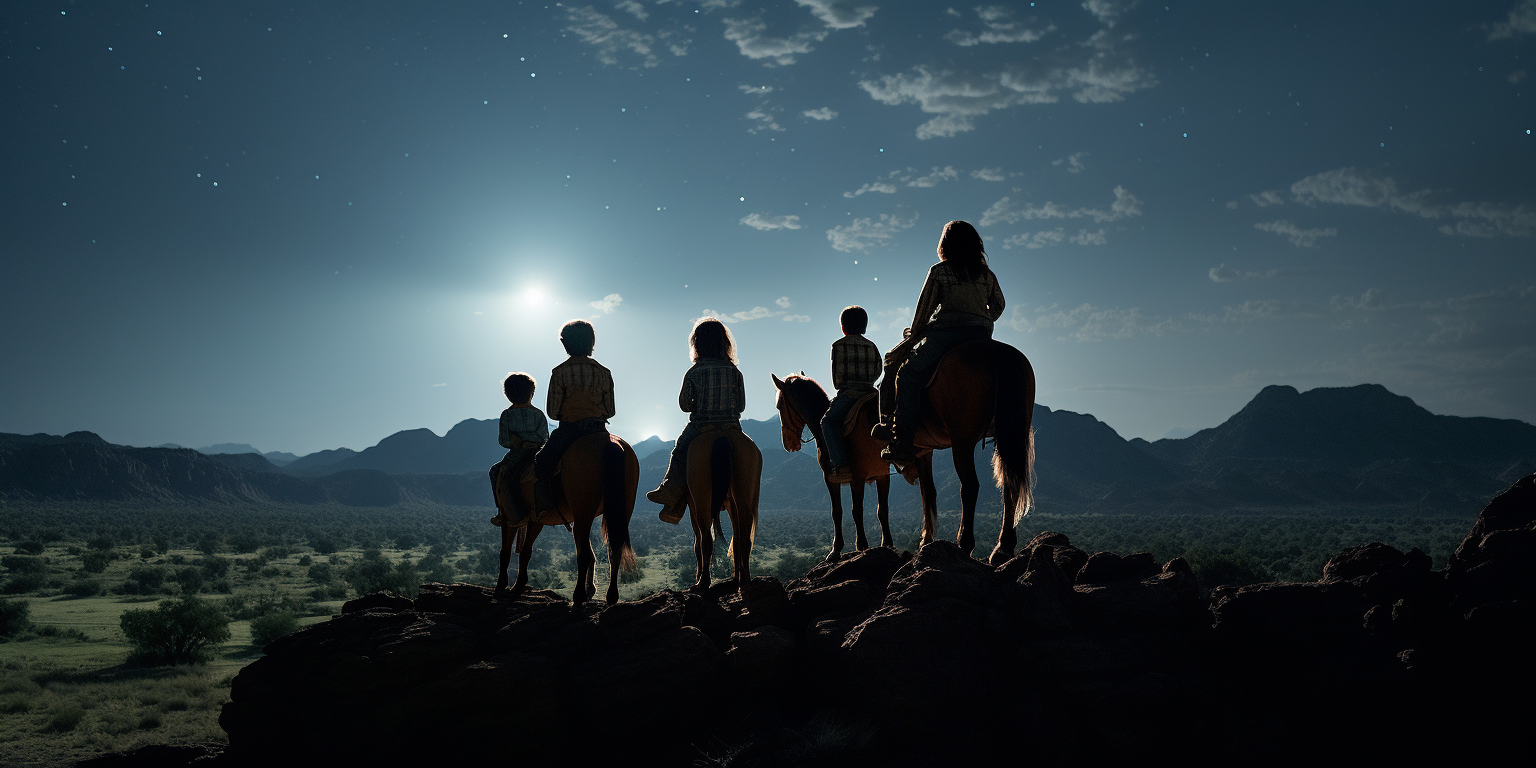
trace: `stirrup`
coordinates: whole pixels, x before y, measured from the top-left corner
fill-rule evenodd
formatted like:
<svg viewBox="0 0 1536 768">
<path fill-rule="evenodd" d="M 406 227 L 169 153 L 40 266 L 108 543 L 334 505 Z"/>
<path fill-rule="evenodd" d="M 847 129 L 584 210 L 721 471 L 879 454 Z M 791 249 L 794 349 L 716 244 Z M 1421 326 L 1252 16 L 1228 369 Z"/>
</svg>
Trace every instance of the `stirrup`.
<svg viewBox="0 0 1536 768">
<path fill-rule="evenodd" d="M 874 425 L 870 431 L 870 436 L 874 439 L 881 442 L 892 442 L 895 438 L 893 426 L 886 422 L 882 421 Z"/>
<path fill-rule="evenodd" d="M 917 459 L 917 448 L 910 442 L 893 442 L 881 451 L 881 458 L 886 461 L 897 464 L 909 464 Z"/>
</svg>

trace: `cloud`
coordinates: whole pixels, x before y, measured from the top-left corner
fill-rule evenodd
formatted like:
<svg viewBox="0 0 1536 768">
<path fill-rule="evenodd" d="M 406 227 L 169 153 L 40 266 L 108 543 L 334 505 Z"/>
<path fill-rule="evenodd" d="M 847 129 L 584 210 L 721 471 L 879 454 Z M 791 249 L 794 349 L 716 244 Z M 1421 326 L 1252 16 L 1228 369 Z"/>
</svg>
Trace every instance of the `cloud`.
<svg viewBox="0 0 1536 768">
<path fill-rule="evenodd" d="M 612 293 L 605 296 L 602 300 L 590 302 L 589 306 L 599 310 L 605 314 L 612 314 L 623 303 L 623 297 L 617 293 Z"/>
<path fill-rule="evenodd" d="M 799 215 L 783 215 L 775 216 L 768 214 L 751 213 L 741 219 L 739 223 L 761 230 L 768 231 L 780 229 L 796 230 L 801 228 Z"/>
<path fill-rule="evenodd" d="M 766 34 L 767 24 L 759 18 L 743 19 L 725 19 L 725 38 L 737 45 L 742 55 L 755 60 L 770 60 L 764 63 L 785 66 L 795 63 L 795 56 L 813 51 L 812 44 L 823 40 L 828 33 L 825 29 L 801 32 L 789 37 L 771 37 Z"/>
<path fill-rule="evenodd" d="M 1070 208 L 1049 201 L 1038 206 L 1004 197 L 996 202 L 984 212 L 981 221 L 982 226 L 1017 223 L 1022 221 L 1061 218 L 1089 218 L 1098 223 L 1111 222 L 1141 215 L 1141 201 L 1121 186 L 1116 186 L 1113 191 L 1115 200 L 1107 210 L 1086 207 Z"/>
<path fill-rule="evenodd" d="M 829 121 L 835 119 L 839 113 L 827 107 L 817 108 L 819 109 L 805 110 L 802 114 L 808 118 L 820 121 Z"/>
<path fill-rule="evenodd" d="M 1137 0 L 1085 0 L 1082 4 L 1083 8 L 1095 16 L 1099 22 L 1108 27 L 1113 27 L 1123 15 L 1138 4 Z"/>
<path fill-rule="evenodd" d="M 1523 205 L 1513 206 L 1483 202 L 1465 202 L 1453 204 L 1439 204 L 1431 201 L 1432 191 L 1427 189 L 1409 193 L 1402 192 L 1391 177 L 1376 177 L 1363 173 L 1351 166 L 1308 176 L 1293 184 L 1290 190 L 1295 201 L 1304 205 L 1331 204 L 1365 207 L 1405 213 L 1432 220 L 1449 219 L 1453 221 L 1438 228 L 1444 234 L 1483 237 L 1493 237 L 1501 234 L 1511 236 L 1529 236 L 1536 225 L 1536 212 Z"/>
<path fill-rule="evenodd" d="M 620 0 L 620 2 L 615 3 L 615 7 L 631 14 L 641 21 L 646 20 L 649 15 L 641 4 L 635 0 Z"/>
<path fill-rule="evenodd" d="M 1263 208 L 1281 205 L 1285 202 L 1281 192 L 1276 190 L 1270 190 L 1246 196 L 1257 206 Z"/>
<path fill-rule="evenodd" d="M 447 382 L 433 384 L 428 388 L 433 388 L 444 387 L 448 386 Z"/>
<path fill-rule="evenodd" d="M 1081 160 L 1090 153 L 1084 152 L 1077 152 L 1067 157 L 1056 160 L 1052 162 L 1052 166 L 1060 166 L 1066 163 L 1066 170 L 1070 173 L 1080 173 L 1085 167 Z"/>
<path fill-rule="evenodd" d="M 776 305 L 783 309 L 787 309 L 792 306 L 792 303 L 786 295 L 775 300 Z"/>
<path fill-rule="evenodd" d="M 710 309 L 705 309 L 700 313 L 704 316 L 713 317 L 727 323 L 745 322 L 774 317 L 779 317 L 788 322 L 808 322 L 810 318 L 805 315 L 789 315 L 784 310 L 793 305 L 787 297 L 779 297 L 774 303 L 782 309 L 776 310 L 763 306 L 756 306 L 749 310 L 730 313 L 723 313 Z"/>
<path fill-rule="evenodd" d="M 897 190 L 896 185 L 886 182 L 881 182 L 877 181 L 864 184 L 859 189 L 852 192 L 844 192 L 843 196 L 847 198 L 853 198 L 869 192 L 877 192 L 887 194 L 894 194 Z"/>
<path fill-rule="evenodd" d="M 1145 316 L 1140 308 L 1103 308 L 1086 303 L 1073 308 L 1063 310 L 1057 305 L 1033 308 L 1033 318 L 1026 312 L 1016 309 L 1008 323 L 1016 330 L 1033 333 L 1038 332 L 1054 334 L 1057 340 L 1094 341 L 1131 338 L 1135 336 L 1160 336 L 1177 328 L 1176 322 L 1170 318 L 1155 319 Z"/>
<path fill-rule="evenodd" d="M 830 29 L 839 30 L 861 26 L 877 12 L 879 6 L 846 0 L 795 0 L 798 5 L 808 8 Z"/>
<path fill-rule="evenodd" d="M 942 169 L 934 166 L 929 174 L 912 179 L 907 182 L 907 186 L 924 188 L 936 186 L 943 181 L 954 180 L 958 178 L 959 174 L 952 166 L 946 166 Z"/>
<path fill-rule="evenodd" d="M 985 28 L 979 33 L 956 29 L 945 35 L 945 39 L 954 44 L 964 47 L 989 44 L 1025 42 L 1035 42 L 1056 29 L 1054 25 L 1048 25 L 1042 29 L 1030 29 L 1015 19 L 1012 9 L 1002 6 L 983 6 L 975 9 Z"/>
<path fill-rule="evenodd" d="M 1003 248 L 1023 247 L 1029 249 L 1035 249 L 1059 245 L 1064 242 L 1079 245 L 1103 245 L 1107 243 L 1106 231 L 1102 229 L 1095 232 L 1080 230 L 1074 235 L 1067 235 L 1064 228 L 1058 227 L 1054 229 L 1014 235 L 1003 240 Z"/>
<path fill-rule="evenodd" d="M 1488 40 L 1496 40 L 1514 38 L 1526 34 L 1536 33 L 1536 0 L 1525 0 L 1509 11 L 1506 21 L 1488 25 L 1489 33 Z"/>
<path fill-rule="evenodd" d="M 748 133 L 756 133 L 760 131 L 782 131 L 787 130 L 778 123 L 774 115 L 775 109 L 764 106 L 748 112 L 743 116 L 747 119 L 756 123 L 748 128 Z"/>
<path fill-rule="evenodd" d="M 983 168 L 974 170 L 970 172 L 971 177 L 986 181 L 998 182 L 1006 180 L 1001 167 L 995 168 Z"/>
<path fill-rule="evenodd" d="M 1227 266 L 1226 262 L 1215 267 L 1211 268 L 1208 273 L 1209 279 L 1213 282 L 1223 283 L 1240 280 L 1273 278 L 1282 275 L 1281 270 L 1271 270 L 1263 272 L 1253 271 L 1242 271 Z"/>
<path fill-rule="evenodd" d="M 656 38 L 649 34 L 621 28 L 612 18 L 595 10 L 590 6 L 569 9 L 567 14 L 570 21 L 567 31 L 574 34 L 584 42 L 596 48 L 596 56 L 601 63 L 612 65 L 620 64 L 620 57 L 631 53 L 638 57 L 642 66 L 655 68 L 661 61 L 651 50 Z"/>
<path fill-rule="evenodd" d="M 1278 220 L 1271 222 L 1255 223 L 1255 228 L 1287 237 L 1291 244 L 1300 247 L 1314 247 L 1318 239 L 1322 237 L 1337 237 L 1337 230 L 1331 227 L 1323 228 L 1302 229 L 1286 220 Z"/>
<path fill-rule="evenodd" d="M 783 316 L 783 321 L 788 322 L 809 322 L 811 318 L 806 315 L 791 314 Z"/>
<path fill-rule="evenodd" d="M 910 217 L 904 218 L 897 214 L 880 214 L 878 220 L 869 218 L 857 218 L 849 224 L 836 227 L 827 231 L 827 237 L 835 250 L 850 252 L 854 250 L 867 251 L 872 245 L 888 243 L 900 231 L 914 226 L 919 216 L 914 212 Z"/>
<path fill-rule="evenodd" d="M 1132 93 L 1155 85 L 1157 80 L 1118 47 L 1125 38 L 1114 38 L 1103 30 L 1079 45 L 1063 47 L 1031 61 L 1011 63 L 996 71 L 974 73 L 918 66 L 912 71 L 860 81 L 859 86 L 878 102 L 889 105 L 917 104 L 922 112 L 937 115 L 916 128 L 918 139 L 949 137 L 975 129 L 974 119 L 994 111 L 1024 105 L 1057 103 L 1064 95 L 1084 104 L 1119 102 Z"/>
</svg>

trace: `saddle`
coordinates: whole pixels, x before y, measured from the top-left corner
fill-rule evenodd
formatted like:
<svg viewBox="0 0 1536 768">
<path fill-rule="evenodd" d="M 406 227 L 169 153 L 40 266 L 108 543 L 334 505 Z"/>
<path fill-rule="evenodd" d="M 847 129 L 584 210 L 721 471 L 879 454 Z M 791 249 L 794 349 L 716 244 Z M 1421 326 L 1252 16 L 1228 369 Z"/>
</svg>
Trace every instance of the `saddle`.
<svg viewBox="0 0 1536 768">
<path fill-rule="evenodd" d="M 868 412 L 868 421 L 872 423 L 878 420 L 877 410 L 878 402 L 878 391 L 872 391 L 859 397 L 849 409 L 842 424 L 842 433 L 845 438 L 854 434 L 855 425 L 861 414 Z"/>
</svg>

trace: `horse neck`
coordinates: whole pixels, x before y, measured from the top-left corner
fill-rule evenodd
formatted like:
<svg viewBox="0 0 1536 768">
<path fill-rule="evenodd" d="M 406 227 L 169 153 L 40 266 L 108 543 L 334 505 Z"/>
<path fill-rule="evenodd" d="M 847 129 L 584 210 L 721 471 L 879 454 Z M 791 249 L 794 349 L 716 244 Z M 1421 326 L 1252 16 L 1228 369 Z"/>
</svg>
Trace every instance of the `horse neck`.
<svg viewBox="0 0 1536 768">
<path fill-rule="evenodd" d="M 798 417 L 803 420 L 813 433 L 818 435 L 821 431 L 820 421 L 830 404 L 825 395 L 818 392 L 819 388 L 808 380 L 799 380 L 798 386 L 792 387 L 791 403 Z"/>
</svg>

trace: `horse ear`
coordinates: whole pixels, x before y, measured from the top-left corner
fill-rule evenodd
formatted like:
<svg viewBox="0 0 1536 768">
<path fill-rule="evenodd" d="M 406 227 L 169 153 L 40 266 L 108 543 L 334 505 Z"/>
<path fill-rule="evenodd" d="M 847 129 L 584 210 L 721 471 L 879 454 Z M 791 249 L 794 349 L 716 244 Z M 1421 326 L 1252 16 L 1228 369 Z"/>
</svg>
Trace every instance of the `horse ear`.
<svg viewBox="0 0 1536 768">
<path fill-rule="evenodd" d="M 770 373 L 771 378 L 775 384 L 776 388 L 781 389 L 783 388 L 784 382 L 780 379 L 774 374 Z"/>
</svg>

